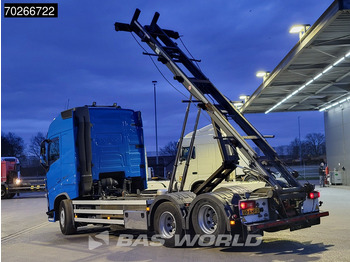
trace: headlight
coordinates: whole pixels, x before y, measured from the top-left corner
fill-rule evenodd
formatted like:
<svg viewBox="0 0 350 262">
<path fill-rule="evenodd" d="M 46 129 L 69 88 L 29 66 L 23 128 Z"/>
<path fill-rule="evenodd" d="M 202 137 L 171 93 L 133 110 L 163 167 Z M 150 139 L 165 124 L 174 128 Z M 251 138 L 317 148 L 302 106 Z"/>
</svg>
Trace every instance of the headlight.
<svg viewBox="0 0 350 262">
<path fill-rule="evenodd" d="M 20 185 L 22 181 L 20 181 L 22 180 L 17 178 L 15 181 L 16 186 L 17 185 Z"/>
</svg>

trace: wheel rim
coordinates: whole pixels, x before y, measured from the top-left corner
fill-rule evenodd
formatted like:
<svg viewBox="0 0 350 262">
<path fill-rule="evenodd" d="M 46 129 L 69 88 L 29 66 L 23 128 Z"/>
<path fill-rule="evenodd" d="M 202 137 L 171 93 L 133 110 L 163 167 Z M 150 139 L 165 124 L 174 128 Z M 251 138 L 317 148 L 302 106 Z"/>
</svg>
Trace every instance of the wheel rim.
<svg viewBox="0 0 350 262">
<path fill-rule="evenodd" d="M 162 213 L 159 220 L 159 224 L 160 234 L 165 238 L 170 238 L 174 236 L 176 229 L 176 222 L 174 217 L 170 212 L 166 211 L 167 212 Z"/>
<path fill-rule="evenodd" d="M 60 218 L 60 223 L 63 228 L 65 224 L 65 212 L 63 208 L 61 209 Z"/>
<path fill-rule="evenodd" d="M 204 206 L 200 207 L 198 214 L 198 222 L 199 226 L 204 233 L 207 234 L 212 234 L 216 231 L 217 227 L 217 220 L 218 220 L 216 211 L 215 210 L 212 206 L 208 205 L 202 205 Z"/>
<path fill-rule="evenodd" d="M 2 186 L 1 191 L 1 197 L 4 197 L 6 195 L 6 191 Z"/>
</svg>

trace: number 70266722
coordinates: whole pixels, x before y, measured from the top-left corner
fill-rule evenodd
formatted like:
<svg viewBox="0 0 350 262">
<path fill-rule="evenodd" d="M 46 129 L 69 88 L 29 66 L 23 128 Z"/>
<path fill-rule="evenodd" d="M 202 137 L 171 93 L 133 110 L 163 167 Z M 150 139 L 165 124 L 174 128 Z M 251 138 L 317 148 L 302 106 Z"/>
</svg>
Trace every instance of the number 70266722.
<svg viewBox="0 0 350 262">
<path fill-rule="evenodd" d="M 33 17 L 58 17 L 58 4 L 56 3 L 30 3 L 26 4 L 20 3 L 22 4 L 16 3 L 5 3 L 4 6 L 4 16 L 5 18 L 12 17 L 28 17 L 26 18 Z"/>
</svg>

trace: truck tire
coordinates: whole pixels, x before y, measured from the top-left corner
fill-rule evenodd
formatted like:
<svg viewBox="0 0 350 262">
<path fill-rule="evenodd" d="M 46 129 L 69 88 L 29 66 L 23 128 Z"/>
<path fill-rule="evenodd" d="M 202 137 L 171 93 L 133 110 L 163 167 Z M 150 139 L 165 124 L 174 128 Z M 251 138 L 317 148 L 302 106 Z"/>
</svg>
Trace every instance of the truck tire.
<svg viewBox="0 0 350 262">
<path fill-rule="evenodd" d="M 155 232 L 162 238 L 164 242 L 164 246 L 169 247 L 175 247 L 176 245 L 175 236 L 177 235 L 179 242 L 183 238 L 184 232 L 182 222 L 182 218 L 181 214 L 174 204 L 170 202 L 164 202 L 158 206 L 155 212 L 154 219 L 154 224 Z"/>
<path fill-rule="evenodd" d="M 72 200 L 67 199 L 60 201 L 59 212 L 59 221 L 61 232 L 65 235 L 70 235 L 76 233 L 77 229 L 74 223 L 73 211 L 73 207 L 71 201 Z"/>
<path fill-rule="evenodd" d="M 227 233 L 226 224 L 226 218 L 221 208 L 213 201 L 209 199 L 202 199 L 196 203 L 192 213 L 191 218 L 193 229 L 195 234 L 197 234 L 201 236 L 206 235 L 214 235 L 216 239 L 218 235 Z"/>
<path fill-rule="evenodd" d="M 8 195 L 7 196 L 6 188 L 3 184 L 1 187 L 1 197 L 2 199 L 6 199 Z"/>
<path fill-rule="evenodd" d="M 259 180 L 256 176 L 252 175 L 249 175 L 245 176 L 243 180 L 245 181 L 243 182 L 252 182 L 259 181 Z"/>
<path fill-rule="evenodd" d="M 198 181 L 194 183 L 191 187 L 191 192 L 193 192 L 205 181 Z"/>
</svg>

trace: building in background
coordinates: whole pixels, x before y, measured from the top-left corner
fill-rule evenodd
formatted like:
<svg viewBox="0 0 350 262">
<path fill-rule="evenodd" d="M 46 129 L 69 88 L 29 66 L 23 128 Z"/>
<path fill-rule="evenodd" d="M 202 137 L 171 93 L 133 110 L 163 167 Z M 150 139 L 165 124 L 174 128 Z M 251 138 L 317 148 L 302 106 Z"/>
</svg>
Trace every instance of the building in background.
<svg viewBox="0 0 350 262">
<path fill-rule="evenodd" d="M 245 99 L 240 111 L 245 114 L 250 113 L 263 113 L 268 114 L 272 112 L 320 111 L 324 113 L 326 142 L 327 164 L 335 182 L 350 186 L 350 36 L 349 32 L 350 24 L 350 0 L 335 0 L 313 25 L 299 25 L 300 30 L 299 41 L 273 71 L 258 74 L 263 78 L 263 82 L 253 94 Z"/>
<path fill-rule="evenodd" d="M 332 108 L 325 112 L 325 129 L 326 139 L 327 159 L 327 163 L 329 167 L 331 176 L 331 182 L 336 183 L 341 182 L 346 185 L 350 185 L 350 100 L 346 103 L 342 103 L 342 104 Z"/>
</svg>

